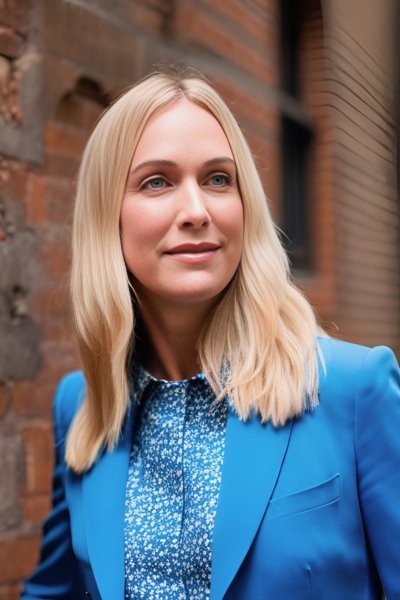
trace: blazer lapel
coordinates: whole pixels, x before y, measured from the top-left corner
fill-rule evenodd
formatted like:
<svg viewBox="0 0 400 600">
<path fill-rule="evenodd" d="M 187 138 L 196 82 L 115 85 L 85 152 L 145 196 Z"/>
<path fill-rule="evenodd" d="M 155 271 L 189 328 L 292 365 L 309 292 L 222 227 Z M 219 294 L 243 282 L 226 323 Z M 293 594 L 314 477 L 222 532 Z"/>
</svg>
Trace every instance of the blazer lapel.
<svg viewBox="0 0 400 600">
<path fill-rule="evenodd" d="M 263 426 L 259 419 L 255 418 L 247 422 L 240 421 L 230 407 L 226 432 L 224 461 L 222 471 L 222 480 L 213 534 L 211 583 L 210 600 L 222 600 L 246 555 L 258 530 L 276 483 L 288 446 L 292 425 L 292 420 L 282 427 L 276 429 L 269 423 Z"/>
<path fill-rule="evenodd" d="M 125 499 L 133 425 L 137 406 L 132 402 L 120 441 L 112 453 L 104 451 L 91 470 L 83 475 L 83 516 L 90 563 L 102 600 L 123 600 L 125 587 L 124 552 L 124 531 Z"/>
</svg>

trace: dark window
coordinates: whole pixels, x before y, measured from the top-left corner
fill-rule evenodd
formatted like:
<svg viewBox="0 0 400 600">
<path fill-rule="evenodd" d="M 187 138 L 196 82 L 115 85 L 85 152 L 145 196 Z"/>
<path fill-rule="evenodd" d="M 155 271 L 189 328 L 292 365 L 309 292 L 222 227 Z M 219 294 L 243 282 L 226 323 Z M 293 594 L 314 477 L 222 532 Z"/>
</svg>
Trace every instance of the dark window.
<svg viewBox="0 0 400 600">
<path fill-rule="evenodd" d="M 293 97 L 297 97 L 299 89 L 298 70 L 298 66 L 299 58 L 298 54 L 300 37 L 300 24 L 301 16 L 300 5 L 302 4 L 301 0 L 281 0 L 281 51 L 282 57 L 281 86 L 284 91 Z"/>
<path fill-rule="evenodd" d="M 310 268 L 310 256 L 307 203 L 308 193 L 308 171 L 307 158 L 311 135 L 310 131 L 302 125 L 287 117 L 282 117 L 282 123 L 283 185 L 283 210 L 284 232 L 286 236 L 285 245 L 294 268 Z"/>
<path fill-rule="evenodd" d="M 300 100 L 301 74 L 300 68 L 301 62 L 299 58 L 302 21 L 305 0 L 281 0 L 281 92 L 282 100 L 281 104 L 282 132 L 281 144 L 282 158 L 282 229 L 284 233 L 283 240 L 293 269 L 311 269 L 311 248 L 308 222 L 309 218 L 309 162 L 308 157 L 310 145 L 312 138 L 312 122 Z"/>
</svg>

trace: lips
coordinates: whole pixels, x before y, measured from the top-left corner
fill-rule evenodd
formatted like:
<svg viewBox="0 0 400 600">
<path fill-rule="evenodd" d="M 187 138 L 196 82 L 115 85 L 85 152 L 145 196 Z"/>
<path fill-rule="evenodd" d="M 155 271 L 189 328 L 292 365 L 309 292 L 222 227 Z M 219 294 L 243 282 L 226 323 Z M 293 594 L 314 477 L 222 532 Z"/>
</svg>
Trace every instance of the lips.
<svg viewBox="0 0 400 600">
<path fill-rule="evenodd" d="M 192 253 L 197 253 L 217 250 L 221 247 L 217 244 L 209 242 L 202 242 L 198 244 L 190 243 L 183 244 L 172 248 L 166 252 L 167 254 Z"/>
<path fill-rule="evenodd" d="M 174 259 L 184 263 L 198 264 L 210 261 L 215 256 L 221 247 L 215 243 L 207 242 L 202 242 L 197 244 L 191 243 L 182 244 L 170 249 L 165 253 Z"/>
</svg>

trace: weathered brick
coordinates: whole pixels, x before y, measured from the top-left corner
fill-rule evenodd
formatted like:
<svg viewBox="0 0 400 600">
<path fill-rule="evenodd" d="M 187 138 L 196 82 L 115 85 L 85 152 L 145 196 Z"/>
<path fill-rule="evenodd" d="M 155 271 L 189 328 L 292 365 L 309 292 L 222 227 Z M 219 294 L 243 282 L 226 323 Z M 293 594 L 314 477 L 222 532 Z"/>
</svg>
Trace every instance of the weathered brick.
<svg viewBox="0 0 400 600">
<path fill-rule="evenodd" d="M 33 495 L 22 498 L 23 512 L 24 516 L 24 520 L 29 523 L 37 524 L 41 524 L 46 517 L 49 513 L 51 509 L 51 494 L 36 494 L 38 495 Z"/>
<path fill-rule="evenodd" d="M 66 300 L 68 292 L 68 286 L 60 284 L 54 287 L 54 282 L 50 289 L 43 287 L 35 293 L 33 298 L 34 314 L 43 320 L 43 318 L 54 317 L 58 319 L 62 319 L 63 310 L 66 304 Z"/>
<path fill-rule="evenodd" d="M 26 483 L 23 490 L 23 494 L 47 493 L 51 493 L 51 484 L 54 454 L 54 442 L 51 424 L 42 423 L 37 425 L 26 425 L 22 426 L 21 434 L 24 442 L 26 455 Z"/>
<path fill-rule="evenodd" d="M 34 537 L 19 538 L 12 540 L 0 541 L 0 584 L 2 584 L 20 579 L 24 579 L 32 573 L 38 561 L 40 544 L 40 538 L 36 536 Z"/>
<path fill-rule="evenodd" d="M 1 170 L 7 174 L 7 179 L 0 182 L 0 192 L 2 196 L 10 196 L 8 197 L 24 200 L 27 191 L 28 177 L 28 169 L 26 165 L 22 163 L 17 163 L 14 161 L 3 160 L 1 163 Z"/>
<path fill-rule="evenodd" d="M 23 40 L 22 36 L 18 35 L 13 29 L 0 25 L 0 54 L 12 59 L 17 58 L 20 54 L 22 50 L 23 46 Z"/>
<path fill-rule="evenodd" d="M 53 122 L 48 122 L 45 127 L 44 133 L 44 137 L 46 148 L 58 154 L 71 158 L 79 160 L 81 157 L 87 141 L 87 134 L 67 126 L 63 126 L 62 124 Z"/>
<path fill-rule="evenodd" d="M 9 399 L 9 393 L 7 388 L 5 384 L 1 383 L 0 384 L 0 418 L 3 416 L 6 411 L 8 407 Z"/>
<path fill-rule="evenodd" d="M 124 85 L 129 85 L 134 82 L 138 74 L 138 60 L 141 56 L 142 49 L 137 35 L 129 34 L 126 30 L 125 25 L 129 20 L 124 13 L 123 5 L 129 9 L 131 2 L 119 3 L 121 17 L 125 26 L 121 27 L 116 26 L 114 18 L 107 19 L 84 7 L 82 3 L 78 5 L 67 2 L 56 2 L 52 0 L 42 0 L 42 22 L 43 42 L 49 54 L 62 57 L 68 61 L 82 66 L 85 72 L 96 73 L 110 82 L 120 81 Z M 113 5 L 109 5 L 110 16 L 119 10 Z"/>
<path fill-rule="evenodd" d="M 165 13 L 154 10 L 152 7 L 145 4 L 133 2 L 127 3 L 129 20 L 135 25 L 140 27 L 144 30 L 154 34 L 161 34 L 162 32 L 165 21 L 164 16 Z"/>
<path fill-rule="evenodd" d="M 22 583 L 20 584 L 15 584 L 7 585 L 9 584 L 1 585 L 0 586 L 0 600 L 19 600 L 20 598 L 21 593 L 22 589 Z"/>
<path fill-rule="evenodd" d="M 277 41 L 277 32 L 276 23 L 272 22 L 265 13 L 261 16 L 259 11 L 252 11 L 253 5 L 245 5 L 241 2 L 236 0 L 204 0 L 204 2 L 214 10 L 219 12 L 225 17 L 232 20 L 268 47 L 275 48 Z"/>
<path fill-rule="evenodd" d="M 42 255 L 43 259 L 49 266 L 49 273 L 56 278 L 62 277 L 68 274 L 71 266 L 71 252 L 70 247 L 62 244 L 50 244 L 43 250 Z"/>
<path fill-rule="evenodd" d="M 194 5 L 182 4 L 178 6 L 177 16 L 178 24 L 181 36 L 202 47 L 206 47 L 224 57 L 228 60 L 249 72 L 261 80 L 272 85 L 276 85 L 278 80 L 277 66 L 264 57 L 253 50 L 251 50 L 228 32 L 223 30 L 205 14 Z"/>
<path fill-rule="evenodd" d="M 46 179 L 32 174 L 29 181 L 28 187 L 28 191 L 26 195 L 26 201 L 27 210 L 26 217 L 28 222 L 40 222 L 45 220 L 47 215 L 45 194 L 46 186 Z"/>
<path fill-rule="evenodd" d="M 55 177 L 65 178 L 70 181 L 75 178 L 79 167 L 79 162 L 77 159 L 63 156 L 51 151 L 45 149 L 45 165 L 43 170 L 43 174 Z"/>
<path fill-rule="evenodd" d="M 29 186 L 29 191 L 26 198 L 27 212 L 27 220 L 31 222 L 37 222 L 41 223 L 47 221 L 63 224 L 71 215 L 73 203 L 73 196 L 75 189 L 73 183 L 69 180 L 65 178 L 45 176 L 35 174 L 31 174 Z"/>
<path fill-rule="evenodd" d="M 56 115 L 57 122 L 65 123 L 89 131 L 93 128 L 96 122 L 104 109 L 104 106 L 88 98 L 83 97 L 75 92 L 70 94 L 60 103 Z"/>
<path fill-rule="evenodd" d="M 210 78 L 217 90 L 228 104 L 235 116 L 239 121 L 242 114 L 254 120 L 256 124 L 261 124 L 275 133 L 278 129 L 280 116 L 276 109 L 248 93 L 242 88 L 233 85 L 227 81 L 219 79 L 214 81 Z"/>
<path fill-rule="evenodd" d="M 14 29 L 19 33 L 25 36 L 29 31 L 32 4 L 31 0 L 5 0 L 0 5 L 0 23 Z"/>
<path fill-rule="evenodd" d="M 52 408 L 54 395 L 57 382 L 44 374 L 33 382 L 24 381 L 24 382 L 15 382 L 13 392 L 13 406 L 15 410 L 19 415 L 27 417 L 42 417 L 50 420 L 52 416 Z"/>
</svg>

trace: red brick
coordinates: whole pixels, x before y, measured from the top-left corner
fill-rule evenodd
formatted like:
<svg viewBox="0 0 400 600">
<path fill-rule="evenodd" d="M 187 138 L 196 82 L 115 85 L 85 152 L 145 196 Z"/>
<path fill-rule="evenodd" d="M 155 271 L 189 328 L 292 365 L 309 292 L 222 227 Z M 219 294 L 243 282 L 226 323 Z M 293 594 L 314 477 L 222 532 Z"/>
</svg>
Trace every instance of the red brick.
<svg viewBox="0 0 400 600">
<path fill-rule="evenodd" d="M 6 167 L 6 170 L 9 175 L 7 181 L 1 185 L 2 195 L 7 195 L 24 200 L 26 195 L 28 182 L 28 170 L 25 165 L 11 163 L 10 167 Z M 1 164 L 1 168 L 3 169 L 4 160 Z M 6 161 L 7 166 L 11 161 Z"/>
<path fill-rule="evenodd" d="M 233 85 L 224 80 L 217 80 L 213 81 L 211 78 L 213 84 L 217 90 L 227 102 L 230 108 L 240 122 L 240 115 L 246 116 L 263 125 L 268 128 L 273 132 L 278 131 L 280 116 L 277 110 L 256 98 L 252 96 L 243 89 Z"/>
<path fill-rule="evenodd" d="M 8 405 L 8 391 L 5 385 L 1 383 L 0 384 L 0 418 L 3 416 L 7 409 Z"/>
<path fill-rule="evenodd" d="M 42 257 L 49 265 L 49 269 L 52 276 L 57 277 L 63 277 L 69 273 L 71 264 L 71 250 L 69 246 L 52 244 L 43 250 Z"/>
<path fill-rule="evenodd" d="M 29 178 L 29 182 L 27 187 L 26 202 L 27 209 L 26 218 L 28 222 L 40 222 L 46 220 L 46 179 L 42 177 L 39 177 L 35 174 L 31 174 Z"/>
<path fill-rule="evenodd" d="M 42 424 L 38 425 L 28 425 L 23 426 L 21 433 L 25 445 L 26 457 L 26 482 L 23 491 L 24 494 L 46 493 L 51 493 L 51 486 L 54 455 L 54 441 L 51 424 Z"/>
<path fill-rule="evenodd" d="M 19 415 L 29 417 L 42 417 L 50 420 L 52 416 L 52 410 L 53 402 L 57 381 L 50 378 L 43 380 L 44 374 L 33 382 L 15 382 L 13 392 L 13 406 L 15 410 Z"/>
<path fill-rule="evenodd" d="M 76 176 L 79 167 L 80 161 L 76 159 L 57 154 L 51 151 L 45 151 L 45 165 L 43 170 L 43 174 L 55 177 L 65 178 L 72 181 Z"/>
<path fill-rule="evenodd" d="M 60 345 L 65 341 L 66 335 L 65 327 L 62 319 L 57 319 L 56 321 L 52 320 L 47 322 L 44 327 L 43 334 L 43 339 L 47 342 L 54 342 Z"/>
<path fill-rule="evenodd" d="M 226 58 L 230 61 L 243 68 L 261 80 L 272 85 L 276 85 L 278 80 L 277 67 L 255 52 L 251 50 L 220 27 L 194 6 L 182 5 L 178 5 L 177 17 L 177 25 L 181 34 L 197 44 L 208 48 Z"/>
<path fill-rule="evenodd" d="M 0 584 L 8 583 L 20 579 L 24 579 L 32 573 L 38 561 L 40 544 L 41 538 L 37 536 L 4 541 L 0 542 L 0 563 L 1 567 L 0 574 Z"/>
<path fill-rule="evenodd" d="M 68 290 L 67 282 L 63 282 L 58 285 L 53 287 L 51 290 L 39 289 L 34 296 L 33 299 L 34 313 L 40 318 L 45 317 L 52 317 L 61 318 L 62 314 L 67 302 Z"/>
<path fill-rule="evenodd" d="M 91 131 L 103 111 L 105 107 L 90 99 L 83 97 L 77 93 L 73 93 L 65 98 L 60 104 L 57 110 L 56 119 L 62 123 L 66 123 L 82 129 L 84 130 Z"/>
<path fill-rule="evenodd" d="M 276 29 L 272 28 L 267 19 L 260 19 L 258 16 L 251 14 L 251 9 L 240 1 L 224 0 L 204 0 L 204 2 L 238 24 L 253 36 L 269 47 L 275 47 L 277 40 L 277 33 Z"/>
<path fill-rule="evenodd" d="M 17 58 L 20 54 L 22 50 L 23 44 L 23 38 L 10 28 L 0 25 L 0 54 L 12 59 Z"/>
<path fill-rule="evenodd" d="M 68 157 L 80 160 L 88 138 L 88 135 L 78 130 L 74 130 L 70 127 L 53 122 L 48 122 L 44 129 L 44 139 L 47 150 L 51 150 L 55 153 Z"/>
<path fill-rule="evenodd" d="M 14 29 L 19 33 L 24 35 L 28 33 L 30 24 L 31 12 L 32 4 L 31 0 L 7 0 L 0 3 L 0 23 L 1 23 Z"/>
<path fill-rule="evenodd" d="M 154 34 L 158 34 L 162 33 L 164 22 L 163 14 L 143 4 L 131 2 L 127 4 L 130 12 L 129 17 L 132 23 L 137 26 L 142 28 L 147 31 Z"/>
<path fill-rule="evenodd" d="M 49 221 L 63 224 L 72 214 L 74 192 L 75 188 L 72 182 L 65 178 L 42 176 L 35 174 L 31 174 L 26 202 L 27 206 L 27 220 L 31 222 L 36 222 L 41 223 L 45 221 Z"/>
<path fill-rule="evenodd" d="M 20 595 L 22 591 L 23 586 L 22 583 L 18 585 L 13 584 L 9 585 L 1 585 L 0 588 L 0 600 L 20 600 Z"/>
<path fill-rule="evenodd" d="M 46 517 L 49 513 L 51 509 L 51 498 L 50 494 L 39 494 L 37 495 L 28 496 L 22 498 L 22 503 L 24 515 L 24 521 L 35 524 L 41 524 Z"/>
<path fill-rule="evenodd" d="M 76 351 L 67 353 L 63 351 L 57 353 L 52 349 L 54 351 L 44 353 L 42 369 L 49 379 L 57 384 L 65 374 L 80 369 L 79 361 L 76 355 Z"/>
</svg>

